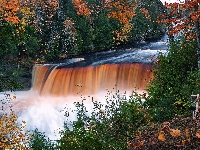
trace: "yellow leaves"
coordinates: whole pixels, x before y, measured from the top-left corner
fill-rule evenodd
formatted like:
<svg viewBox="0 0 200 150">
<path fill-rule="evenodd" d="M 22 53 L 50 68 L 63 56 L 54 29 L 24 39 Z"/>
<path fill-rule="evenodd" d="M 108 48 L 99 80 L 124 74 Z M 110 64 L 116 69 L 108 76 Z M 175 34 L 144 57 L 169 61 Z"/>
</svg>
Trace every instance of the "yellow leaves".
<svg viewBox="0 0 200 150">
<path fill-rule="evenodd" d="M 21 122 L 23 123 L 19 125 L 18 122 L 18 117 L 16 113 L 12 110 L 11 100 L 12 100 L 12 96 L 13 95 L 5 93 L 6 98 L 6 102 L 3 104 L 9 104 L 2 108 L 7 108 L 6 109 L 6 111 L 3 109 L 2 109 L 1 113 L 0 122 L 0 148 L 9 149 L 27 149 L 28 147 L 28 142 L 30 139 L 29 132 L 24 132 L 24 130 L 26 122 L 24 121 Z M 14 97 L 16 97 L 15 93 L 13 96 Z"/>
<path fill-rule="evenodd" d="M 20 9 L 20 10 L 23 15 L 28 16 L 33 16 L 35 14 L 34 10 L 31 10 L 31 8 L 27 6 L 25 6 Z"/>
<path fill-rule="evenodd" d="M 17 116 L 11 109 L 9 113 L 3 113 L 0 119 L 0 148 L 15 149 L 20 149 L 18 148 L 24 149 L 28 148 L 27 147 L 29 137 L 28 132 L 24 133 L 23 132 L 23 128 L 24 130 L 25 126 L 19 126 L 17 123 Z M 25 123 L 24 121 L 23 123 Z"/>
<path fill-rule="evenodd" d="M 160 131 L 158 136 L 158 140 L 160 141 L 164 141 L 163 142 L 167 139 L 165 139 L 165 135 L 163 131 Z"/>
<path fill-rule="evenodd" d="M 177 129 L 172 129 L 171 128 L 170 133 L 173 137 L 177 137 L 181 136 L 181 131 Z"/>
<path fill-rule="evenodd" d="M 116 36 L 115 39 L 115 41 L 119 41 L 126 42 L 128 41 L 129 35 L 133 26 L 133 24 L 132 24 L 128 22 L 129 23 L 124 24 L 124 25 L 121 30 L 118 30 L 114 32 Z M 121 43 L 116 43 L 119 44 Z"/>
</svg>

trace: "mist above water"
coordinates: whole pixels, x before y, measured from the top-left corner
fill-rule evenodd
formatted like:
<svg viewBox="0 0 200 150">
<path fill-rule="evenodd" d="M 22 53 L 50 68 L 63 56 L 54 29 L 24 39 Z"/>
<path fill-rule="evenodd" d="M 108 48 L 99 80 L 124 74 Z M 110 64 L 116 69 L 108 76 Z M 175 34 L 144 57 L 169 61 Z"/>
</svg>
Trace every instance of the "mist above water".
<svg viewBox="0 0 200 150">
<path fill-rule="evenodd" d="M 76 120 L 76 114 L 71 112 L 69 118 L 64 117 L 66 111 L 75 110 L 74 102 L 80 102 L 85 98 L 84 102 L 89 111 L 92 110 L 92 99 L 105 103 L 105 97 L 108 91 L 114 93 L 117 89 L 123 95 L 129 96 L 133 90 L 138 90 L 143 91 L 152 76 L 151 67 L 150 63 L 156 60 L 157 57 L 160 52 L 165 53 L 167 52 L 167 37 L 164 37 L 161 41 L 148 43 L 144 42 L 136 45 L 136 48 L 125 49 L 117 51 L 113 49 L 105 52 L 99 52 L 76 58 L 63 60 L 63 62 L 56 64 L 36 65 L 33 70 L 33 86 L 31 90 L 27 91 L 16 91 L 16 99 L 12 100 L 13 109 L 18 115 L 19 121 L 24 120 L 27 125 L 26 129 L 31 130 L 38 128 L 39 132 L 44 132 L 51 139 L 58 139 L 59 135 L 58 133 L 63 127 L 65 121 L 70 120 Z M 3 99 L 5 93 L 0 93 L 0 98 Z"/>
</svg>

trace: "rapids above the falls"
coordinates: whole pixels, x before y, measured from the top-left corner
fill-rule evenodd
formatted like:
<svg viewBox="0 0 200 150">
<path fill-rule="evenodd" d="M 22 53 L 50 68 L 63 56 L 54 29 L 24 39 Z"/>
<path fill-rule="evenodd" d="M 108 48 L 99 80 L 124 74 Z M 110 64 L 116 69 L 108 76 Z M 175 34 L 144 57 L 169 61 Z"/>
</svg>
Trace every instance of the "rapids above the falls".
<svg viewBox="0 0 200 150">
<path fill-rule="evenodd" d="M 116 51 L 115 49 L 103 52 L 98 52 L 80 56 L 77 58 L 67 59 L 55 64 L 38 64 L 33 67 L 32 88 L 28 91 L 15 91 L 16 98 L 12 100 L 13 109 L 18 115 L 20 121 L 25 120 L 27 125 L 26 129 L 33 130 L 37 127 L 40 132 L 43 132 L 52 139 L 57 139 L 59 138 L 58 134 L 59 130 L 63 129 L 64 122 L 68 119 L 64 116 L 66 108 L 71 110 L 75 109 L 74 102 L 81 102 L 84 98 L 87 109 L 92 110 L 91 96 L 95 100 L 105 103 L 105 96 L 108 92 L 113 93 L 118 90 L 123 95 L 127 96 L 134 90 L 143 91 L 152 77 L 152 67 L 151 63 L 155 61 L 160 52 L 165 54 L 167 51 L 167 40 L 165 36 L 161 41 L 148 43 L 143 42 L 139 44 L 134 48 L 125 49 Z M 76 114 L 73 112 L 69 119 L 70 121 L 76 120 Z M 0 93 L 0 98 L 5 100 L 4 93 Z"/>
</svg>

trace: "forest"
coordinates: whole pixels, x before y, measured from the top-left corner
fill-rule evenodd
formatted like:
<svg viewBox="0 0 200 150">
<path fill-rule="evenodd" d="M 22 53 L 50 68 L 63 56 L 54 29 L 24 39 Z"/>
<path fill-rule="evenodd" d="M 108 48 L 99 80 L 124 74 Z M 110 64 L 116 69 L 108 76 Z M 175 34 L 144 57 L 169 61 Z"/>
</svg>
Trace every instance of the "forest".
<svg viewBox="0 0 200 150">
<path fill-rule="evenodd" d="M 36 129 L 30 133 L 24 130 L 26 122 L 17 123 L 17 114 L 13 111 L 11 105 L 8 112 L 4 109 L 2 101 L 2 111 L 0 115 L 0 148 L 5 149 L 61 149 L 78 150 L 123 149 L 198 149 L 200 139 L 199 116 L 197 102 L 199 101 L 200 75 L 199 71 L 200 67 L 200 0 L 188 0 L 183 3 L 172 3 L 163 5 L 159 0 L 103 0 L 101 1 L 91 0 L 1 0 L 0 7 L 0 92 L 20 90 L 24 88 L 18 80 L 22 77 L 30 76 L 33 64 L 50 63 L 59 60 L 63 60 L 67 58 L 72 58 L 81 54 L 86 54 L 99 51 L 105 51 L 114 48 L 132 46 L 136 43 L 142 41 L 155 41 L 161 38 L 166 33 L 169 37 L 169 42 L 168 55 L 164 55 L 160 54 L 153 66 L 153 71 L 154 77 L 149 84 L 147 88 L 147 93 L 143 94 L 133 93 L 132 97 L 125 101 L 119 100 L 117 90 L 112 99 L 106 98 L 107 103 L 106 108 L 103 112 L 100 103 L 93 101 L 95 108 L 91 116 L 87 116 L 87 109 L 83 103 L 75 103 L 78 121 L 73 122 L 73 131 L 65 124 L 65 129 L 60 132 L 60 139 L 53 141 Z M 17 98 L 15 96 L 11 98 L 9 94 L 6 94 L 6 100 Z M 196 95 L 196 99 L 192 102 L 191 95 Z"/>
</svg>

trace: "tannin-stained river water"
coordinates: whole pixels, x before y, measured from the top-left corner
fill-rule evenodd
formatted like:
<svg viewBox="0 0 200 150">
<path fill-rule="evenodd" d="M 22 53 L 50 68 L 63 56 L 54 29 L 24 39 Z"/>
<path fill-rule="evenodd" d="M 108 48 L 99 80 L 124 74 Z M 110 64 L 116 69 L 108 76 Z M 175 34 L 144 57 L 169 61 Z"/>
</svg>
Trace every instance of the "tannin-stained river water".
<svg viewBox="0 0 200 150">
<path fill-rule="evenodd" d="M 136 91 L 143 92 L 153 76 L 152 71 L 152 62 L 155 61 L 160 52 L 165 53 L 167 52 L 167 46 L 166 37 L 160 41 L 149 43 L 140 43 L 134 48 L 119 50 L 117 51 L 113 49 L 105 52 L 98 52 L 77 58 L 63 60 L 63 61 L 56 64 L 38 64 L 33 67 L 32 88 L 27 91 L 5 92 L 0 94 L 0 98 L 6 100 L 6 94 L 10 94 L 12 108 L 18 115 L 19 122 L 23 120 L 26 121 L 26 129 L 33 130 L 37 127 L 40 132 L 44 132 L 52 139 L 59 139 L 58 131 L 63 129 L 64 122 L 68 119 L 64 115 L 66 109 L 71 110 L 75 110 L 74 102 L 80 102 L 84 99 L 86 99 L 84 102 L 88 110 L 91 111 L 92 107 L 91 96 L 95 100 L 105 103 L 105 96 L 109 93 L 115 94 L 115 91 L 119 90 L 120 94 L 128 97 L 132 91 Z M 69 120 L 76 120 L 76 113 L 70 113 Z"/>
</svg>

